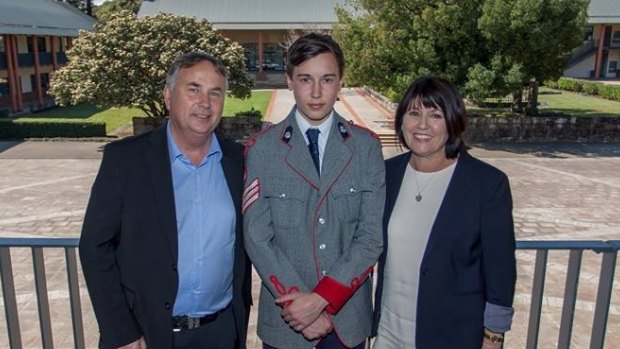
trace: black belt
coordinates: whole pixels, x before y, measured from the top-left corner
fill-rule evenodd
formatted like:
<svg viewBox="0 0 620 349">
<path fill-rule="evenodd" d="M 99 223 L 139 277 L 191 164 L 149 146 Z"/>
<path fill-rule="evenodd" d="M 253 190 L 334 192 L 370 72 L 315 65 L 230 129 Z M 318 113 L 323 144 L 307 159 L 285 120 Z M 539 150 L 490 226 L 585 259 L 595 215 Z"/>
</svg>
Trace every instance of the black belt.
<svg viewBox="0 0 620 349">
<path fill-rule="evenodd" d="M 218 317 L 230 307 L 230 303 L 229 305 L 222 309 L 214 313 L 206 315 L 202 317 L 178 316 L 172 318 L 173 330 L 174 332 L 178 332 L 182 330 L 191 330 L 215 321 Z"/>
</svg>

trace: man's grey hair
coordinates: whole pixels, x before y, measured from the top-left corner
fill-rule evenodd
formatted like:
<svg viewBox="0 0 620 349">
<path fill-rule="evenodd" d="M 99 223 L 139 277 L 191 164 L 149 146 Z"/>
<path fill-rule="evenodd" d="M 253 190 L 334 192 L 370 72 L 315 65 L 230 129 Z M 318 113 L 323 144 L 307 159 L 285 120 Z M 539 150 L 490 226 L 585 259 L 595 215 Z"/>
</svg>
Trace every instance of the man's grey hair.
<svg viewBox="0 0 620 349">
<path fill-rule="evenodd" d="M 189 52 L 179 56 L 174 60 L 169 69 L 166 76 L 166 84 L 170 89 L 174 89 L 174 87 L 178 74 L 181 69 L 193 67 L 195 65 L 205 61 L 209 62 L 214 66 L 215 70 L 225 78 L 226 82 L 226 90 L 228 87 L 228 80 L 227 69 L 221 61 L 213 56 L 204 52 Z"/>
</svg>

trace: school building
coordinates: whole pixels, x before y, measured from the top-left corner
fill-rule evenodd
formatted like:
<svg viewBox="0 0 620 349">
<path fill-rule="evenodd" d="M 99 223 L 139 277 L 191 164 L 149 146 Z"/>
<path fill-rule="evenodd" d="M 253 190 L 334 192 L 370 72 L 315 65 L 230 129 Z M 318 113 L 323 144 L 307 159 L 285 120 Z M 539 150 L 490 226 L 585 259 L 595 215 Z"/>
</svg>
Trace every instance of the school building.
<svg viewBox="0 0 620 349">
<path fill-rule="evenodd" d="M 53 104 L 53 100 L 46 93 L 49 86 L 50 75 L 66 63 L 65 51 L 71 47 L 73 39 L 77 37 L 80 29 L 91 30 L 95 23 L 94 19 L 79 11 L 69 4 L 52 0 L 1 0 L 0 5 L 0 112 L 16 113 L 36 109 Z"/>
<path fill-rule="evenodd" d="M 620 0 L 591 0 L 588 10 L 588 25 L 585 32 L 583 45 L 575 50 L 572 58 L 564 72 L 564 76 L 578 78 L 582 78 L 598 80 L 620 80 Z"/>
<path fill-rule="evenodd" d="M 229 0 L 225 1 L 217 0 L 145 0 L 140 9 L 138 16 L 153 16 L 161 12 L 207 20 L 226 37 L 239 43 L 244 47 L 246 56 L 246 66 L 250 75 L 254 78 L 259 85 L 267 83 L 280 84 L 285 82 L 284 70 L 286 65 L 285 58 L 285 48 L 291 36 L 295 31 L 316 30 L 329 30 L 337 21 L 335 10 L 336 6 L 345 6 L 345 0 L 321 0 L 305 1 L 283 0 Z"/>
</svg>

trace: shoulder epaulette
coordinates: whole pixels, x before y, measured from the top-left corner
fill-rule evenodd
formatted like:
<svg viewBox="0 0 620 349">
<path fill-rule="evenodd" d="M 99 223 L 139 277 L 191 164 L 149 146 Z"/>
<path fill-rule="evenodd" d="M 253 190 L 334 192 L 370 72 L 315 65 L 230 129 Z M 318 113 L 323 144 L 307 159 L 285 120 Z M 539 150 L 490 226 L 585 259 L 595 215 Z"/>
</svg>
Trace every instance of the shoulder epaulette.
<svg viewBox="0 0 620 349">
<path fill-rule="evenodd" d="M 244 156 L 247 156 L 247 152 L 248 153 L 250 148 L 256 144 L 256 142 L 257 138 L 266 132 L 270 129 L 274 127 L 274 125 L 272 124 L 268 124 L 268 125 L 250 137 L 245 144 L 244 151 Z"/>
<path fill-rule="evenodd" d="M 370 129 L 366 127 L 361 126 L 353 123 L 351 123 L 351 126 L 365 131 L 371 135 L 371 137 L 376 138 L 374 139 L 380 140 L 378 135 L 373 131 Z"/>
</svg>

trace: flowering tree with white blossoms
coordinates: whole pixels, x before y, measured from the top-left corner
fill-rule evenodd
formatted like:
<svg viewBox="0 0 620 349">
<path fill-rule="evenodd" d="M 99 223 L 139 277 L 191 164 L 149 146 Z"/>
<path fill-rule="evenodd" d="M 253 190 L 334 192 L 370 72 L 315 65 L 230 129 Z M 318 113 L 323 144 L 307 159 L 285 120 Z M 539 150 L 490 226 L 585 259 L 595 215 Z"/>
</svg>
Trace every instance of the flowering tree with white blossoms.
<svg viewBox="0 0 620 349">
<path fill-rule="evenodd" d="M 61 105 L 92 103 L 99 106 L 132 107 L 142 109 L 148 117 L 163 117 L 167 115 L 163 99 L 163 91 L 167 69 L 178 55 L 192 51 L 200 51 L 208 53 L 220 59 L 228 70 L 229 93 L 236 97 L 244 98 L 250 96 L 252 81 L 246 73 L 244 50 L 239 44 L 222 36 L 207 21 L 167 14 L 160 14 L 150 17 L 138 17 L 129 11 L 121 11 L 104 24 L 97 24 L 92 32 L 81 31 L 75 45 L 67 52 L 68 64 L 55 73 L 51 82 L 49 93 L 55 96 L 57 103 Z"/>
</svg>

